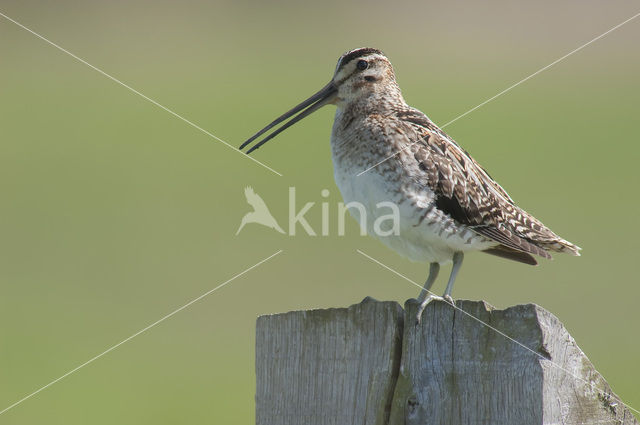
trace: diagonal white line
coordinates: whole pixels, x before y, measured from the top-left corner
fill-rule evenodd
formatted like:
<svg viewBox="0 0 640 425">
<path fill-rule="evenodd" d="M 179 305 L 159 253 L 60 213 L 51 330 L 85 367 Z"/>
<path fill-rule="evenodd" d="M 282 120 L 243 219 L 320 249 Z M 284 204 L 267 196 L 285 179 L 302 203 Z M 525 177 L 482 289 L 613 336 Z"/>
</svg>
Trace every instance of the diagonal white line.
<svg viewBox="0 0 640 425">
<path fill-rule="evenodd" d="M 1 16 L 44 41 L 54 47 L 70 56 L 106 77 L 122 86 L 146 100 L 196 129 L 227 146 L 247 158 L 276 174 L 282 177 L 282 174 L 254 158 L 245 154 L 227 142 L 182 116 L 170 109 L 166 107 L 116 78 L 79 57 L 55 43 L 51 41 L 6 15 L 0 12 Z"/>
<path fill-rule="evenodd" d="M 154 322 L 104 351 L 88 360 L 26 396 L 0 411 L 0 415 L 15 407 L 25 401 L 49 387 L 98 359 L 141 334 L 157 325 L 200 300 L 228 284 L 237 278 L 243 275 L 274 257 L 284 251 L 280 250 L 241 272 L 215 287 Z"/>
<path fill-rule="evenodd" d="M 555 65 L 570 56 L 609 34 L 632 20 L 640 16 L 640 12 L 611 28 L 605 32 L 578 47 L 547 65 L 543 67 L 526 77 L 472 108 L 453 119 L 440 127 L 442 129 L 499 97 L 521 84 Z M 380 161 L 361 172 L 356 175 L 358 177 L 394 157 L 403 151 L 420 142 L 425 138 L 423 137 L 403 148 L 386 158 Z"/>
<path fill-rule="evenodd" d="M 612 393 L 610 393 L 599 388 L 593 383 L 583 378 L 572 373 L 571 371 L 552 361 L 496 328 L 469 313 L 445 299 L 442 300 L 450 305 L 455 309 L 459 311 L 502 336 L 537 356 L 541 359 L 548 362 L 555 367 L 568 374 L 576 379 L 585 383 L 597 391 L 609 394 L 614 397 L 629 409 L 637 413 L 640 413 L 640 411 L 625 403 L 619 397 Z M 358 253 L 405 280 L 416 286 L 422 290 L 423 286 L 381 262 L 358 249 L 355 249 Z M 429 294 L 440 298 L 431 291 L 427 290 Z"/>
<path fill-rule="evenodd" d="M 640 13 L 637 14 L 620 23 L 598 36 L 568 53 L 523 79 L 505 89 L 497 94 L 474 107 L 453 119 L 442 126 L 441 128 L 444 128 L 463 117 L 481 107 L 494 100 L 500 96 L 544 71 L 570 56 L 609 34 L 632 20 L 640 16 Z"/>
</svg>

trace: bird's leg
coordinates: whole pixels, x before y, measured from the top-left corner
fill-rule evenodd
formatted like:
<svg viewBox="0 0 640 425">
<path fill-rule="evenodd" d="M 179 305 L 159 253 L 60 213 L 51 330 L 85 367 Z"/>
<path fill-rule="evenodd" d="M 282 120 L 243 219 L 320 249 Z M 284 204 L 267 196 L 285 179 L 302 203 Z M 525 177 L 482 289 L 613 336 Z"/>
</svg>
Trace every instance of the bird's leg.
<svg viewBox="0 0 640 425">
<path fill-rule="evenodd" d="M 417 314 L 417 321 L 419 324 L 421 317 L 422 313 L 427 305 L 434 297 L 434 295 L 430 293 L 430 289 L 434 283 L 437 277 L 440 268 L 439 263 L 433 261 L 430 265 L 430 269 L 428 277 L 418 298 L 418 302 L 420 303 Z"/>
<path fill-rule="evenodd" d="M 421 303 L 426 299 L 429 292 L 436 279 L 439 272 L 440 267 L 438 262 L 432 262 L 430 266 L 429 274 L 427 279 L 423 286 L 421 293 L 419 294 L 418 301 Z"/>
<path fill-rule="evenodd" d="M 449 279 L 443 298 L 449 302 L 453 305 L 455 305 L 451 295 L 454 283 L 456 279 L 457 274 L 462 264 L 464 256 L 463 252 L 456 252 L 453 257 L 453 265 L 451 273 Z"/>
</svg>

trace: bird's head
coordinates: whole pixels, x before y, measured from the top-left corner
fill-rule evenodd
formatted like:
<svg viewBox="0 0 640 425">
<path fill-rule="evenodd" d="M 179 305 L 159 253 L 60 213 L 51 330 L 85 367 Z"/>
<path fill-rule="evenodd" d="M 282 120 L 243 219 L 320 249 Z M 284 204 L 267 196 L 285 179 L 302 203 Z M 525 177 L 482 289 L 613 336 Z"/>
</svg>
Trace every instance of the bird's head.
<svg viewBox="0 0 640 425">
<path fill-rule="evenodd" d="M 345 53 L 339 59 L 333 77 L 330 82 L 319 91 L 272 122 L 241 145 L 240 149 L 244 148 L 259 137 L 282 122 L 288 120 L 286 123 L 250 148 L 246 153 L 250 153 L 289 127 L 327 104 L 333 104 L 342 108 L 371 96 L 377 96 L 381 99 L 388 98 L 401 98 L 400 91 L 396 83 L 393 68 L 390 62 L 382 52 L 373 48 L 358 48 Z"/>
<path fill-rule="evenodd" d="M 339 60 L 331 82 L 337 89 L 336 95 L 332 102 L 340 107 L 373 95 L 384 96 L 396 91 L 397 87 L 394 71 L 390 62 L 381 51 L 371 48 L 360 48 L 348 52 L 342 55 Z"/>
</svg>

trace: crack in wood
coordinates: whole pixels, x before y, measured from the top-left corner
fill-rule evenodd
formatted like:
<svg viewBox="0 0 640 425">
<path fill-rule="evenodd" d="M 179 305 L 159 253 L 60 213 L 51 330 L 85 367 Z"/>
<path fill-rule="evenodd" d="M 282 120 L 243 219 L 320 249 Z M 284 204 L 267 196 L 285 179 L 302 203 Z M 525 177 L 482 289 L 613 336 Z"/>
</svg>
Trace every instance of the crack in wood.
<svg viewBox="0 0 640 425">
<path fill-rule="evenodd" d="M 557 318 L 536 304 L 520 305 L 498 310 L 481 301 L 456 301 L 458 308 L 497 329 L 530 349 L 526 349 L 442 301 L 432 301 L 424 311 L 421 323 L 413 325 L 418 306 L 415 300 L 408 300 L 404 309 L 395 302 L 380 302 L 367 297 L 362 303 L 343 308 L 292 312 L 258 317 L 256 329 L 256 423 L 261 425 L 364 424 L 370 425 L 429 424 L 443 425 L 484 424 L 526 425 L 575 424 L 599 422 L 638 425 L 638 421 L 618 399 Z"/>
</svg>

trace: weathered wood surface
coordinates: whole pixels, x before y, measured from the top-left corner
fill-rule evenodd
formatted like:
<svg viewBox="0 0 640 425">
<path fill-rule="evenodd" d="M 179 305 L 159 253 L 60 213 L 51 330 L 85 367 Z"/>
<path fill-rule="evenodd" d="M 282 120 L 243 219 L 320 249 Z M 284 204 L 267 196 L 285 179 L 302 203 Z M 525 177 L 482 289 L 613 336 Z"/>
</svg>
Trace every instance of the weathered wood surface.
<svg viewBox="0 0 640 425">
<path fill-rule="evenodd" d="M 618 399 L 557 318 L 541 307 L 531 304 L 496 310 L 483 302 L 457 301 L 458 311 L 443 301 L 434 301 L 425 308 L 420 324 L 416 322 L 417 303 L 409 300 L 404 311 L 396 302 L 378 302 L 369 299 L 348 308 L 292 312 L 258 318 L 256 337 L 256 424 L 421 424 L 452 425 L 475 424 L 534 425 L 639 424 Z M 492 329 L 475 319 L 489 324 Z"/>
<path fill-rule="evenodd" d="M 531 304 L 514 306 L 505 310 L 496 310 L 483 302 L 457 301 L 458 310 L 443 302 L 434 302 L 425 310 L 420 326 L 405 326 L 404 331 L 401 370 L 394 395 L 391 424 L 635 424 L 635 418 L 616 400 L 607 384 L 556 317 L 539 306 Z M 415 317 L 417 304 L 409 302 L 405 306 L 408 317 Z M 490 325 L 492 329 L 476 319 Z"/>
<path fill-rule="evenodd" d="M 372 300 L 346 308 L 292 312 L 259 317 L 257 322 L 256 339 L 256 422 L 261 425 L 342 424 L 385 424 L 388 420 L 393 389 L 399 365 L 404 312 L 399 304 L 394 302 L 377 302 Z"/>
</svg>

